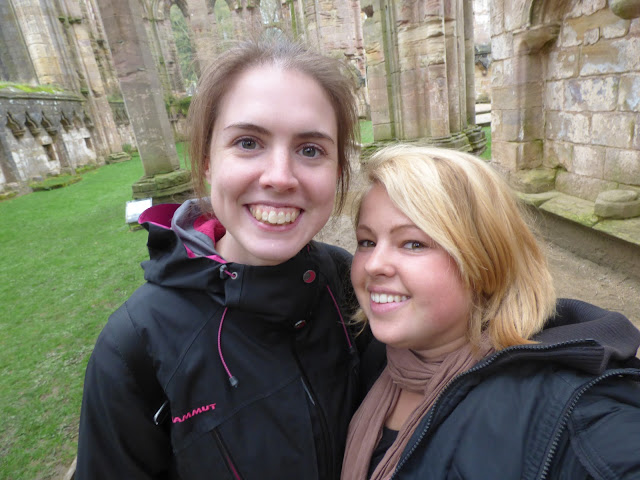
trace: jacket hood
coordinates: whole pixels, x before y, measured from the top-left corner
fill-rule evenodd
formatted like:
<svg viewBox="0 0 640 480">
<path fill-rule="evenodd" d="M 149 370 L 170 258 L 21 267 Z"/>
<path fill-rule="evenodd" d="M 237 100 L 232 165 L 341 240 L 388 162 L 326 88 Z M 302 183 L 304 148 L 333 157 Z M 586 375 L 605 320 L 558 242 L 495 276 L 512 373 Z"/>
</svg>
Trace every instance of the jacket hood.
<svg viewBox="0 0 640 480">
<path fill-rule="evenodd" d="M 590 341 L 592 345 L 586 348 L 582 345 L 554 353 L 549 352 L 550 356 L 558 355 L 556 359 L 575 368 L 594 374 L 601 374 L 606 369 L 631 362 L 636 367 L 640 365 L 640 360 L 636 356 L 640 343 L 640 332 L 623 314 L 606 310 L 579 300 L 569 299 L 559 299 L 556 308 L 556 314 L 548 320 L 543 331 L 536 335 L 533 339 L 543 345 L 565 344 L 578 343 L 578 341 Z"/>
<path fill-rule="evenodd" d="M 227 263 L 218 253 L 215 248 L 215 242 L 225 234 L 225 229 L 216 218 L 202 213 L 196 201 L 190 200 L 182 204 L 158 204 L 144 211 L 137 221 L 149 231 L 148 245 L 150 260 L 142 262 L 146 281 L 166 287 L 205 289 L 209 286 L 213 275 L 217 275 L 221 265 Z"/>
</svg>

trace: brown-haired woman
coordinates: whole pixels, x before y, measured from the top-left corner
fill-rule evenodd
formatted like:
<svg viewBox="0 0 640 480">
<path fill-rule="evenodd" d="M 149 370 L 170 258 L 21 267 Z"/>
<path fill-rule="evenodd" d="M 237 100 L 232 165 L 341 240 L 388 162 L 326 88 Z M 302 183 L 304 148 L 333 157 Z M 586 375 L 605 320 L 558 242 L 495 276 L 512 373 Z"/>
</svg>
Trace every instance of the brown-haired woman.
<svg viewBox="0 0 640 480">
<path fill-rule="evenodd" d="M 330 218 L 337 190 L 340 208 L 349 179 L 349 158 L 356 149 L 357 114 L 351 82 L 342 74 L 340 63 L 282 39 L 243 43 L 223 53 L 203 74 L 190 110 L 192 174 L 198 198 L 179 205 L 158 205 L 143 213 L 140 220 L 149 231 L 150 260 L 144 263 L 146 283 L 112 316 L 99 338 L 87 369 L 80 427 L 77 480 L 152 478 L 217 479 L 338 479 L 348 423 L 360 399 L 358 369 L 360 353 L 344 320 L 350 314 L 349 255 L 345 250 L 311 241 Z M 140 364 L 151 366 L 141 375 Z"/>
</svg>

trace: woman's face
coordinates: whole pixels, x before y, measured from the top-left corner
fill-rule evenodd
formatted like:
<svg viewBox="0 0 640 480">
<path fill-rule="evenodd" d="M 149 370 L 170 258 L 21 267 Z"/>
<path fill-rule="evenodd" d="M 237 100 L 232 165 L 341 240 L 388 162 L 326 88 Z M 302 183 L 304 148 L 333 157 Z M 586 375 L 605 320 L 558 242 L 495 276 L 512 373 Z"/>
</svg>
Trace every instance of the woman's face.
<svg viewBox="0 0 640 480">
<path fill-rule="evenodd" d="M 338 177 L 337 122 L 335 112 L 327 95 L 316 81 L 305 74 L 269 65 L 253 68 L 239 75 L 222 100 L 211 138 L 208 176 L 211 187 L 211 200 L 214 213 L 228 231 L 215 245 L 220 255 L 228 261 L 253 265 L 277 265 L 293 257 L 318 233 L 328 220 L 333 208 Z"/>
<path fill-rule="evenodd" d="M 392 346 L 437 354 L 455 350 L 465 341 L 471 305 L 471 294 L 461 280 L 457 266 L 449 254 L 434 242 L 393 204 L 383 186 L 375 185 L 366 195 L 362 204 L 356 234 L 358 245 L 353 260 L 351 277 L 358 300 L 368 318 L 373 333 L 378 340 Z"/>
</svg>

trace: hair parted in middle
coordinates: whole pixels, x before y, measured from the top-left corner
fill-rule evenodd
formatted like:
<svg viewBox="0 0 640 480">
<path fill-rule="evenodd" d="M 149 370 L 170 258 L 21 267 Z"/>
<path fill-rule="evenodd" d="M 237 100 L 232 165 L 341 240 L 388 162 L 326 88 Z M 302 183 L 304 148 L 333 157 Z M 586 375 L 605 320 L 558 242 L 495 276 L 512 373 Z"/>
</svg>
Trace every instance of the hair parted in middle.
<svg viewBox="0 0 640 480">
<path fill-rule="evenodd" d="M 508 184 L 492 167 L 473 155 L 449 149 L 398 144 L 379 149 L 364 165 L 362 173 L 370 189 L 375 184 L 382 184 L 395 206 L 453 258 L 463 281 L 472 292 L 473 303 L 467 333 L 471 343 L 478 344 L 482 332 L 486 331 L 494 348 L 499 349 L 514 345 L 532 343 L 530 339 L 543 328 L 545 322 L 555 311 L 556 296 L 545 256 L 526 221 L 518 201 Z M 355 204 L 354 220 L 357 227 L 361 205 L 368 188 Z M 364 320 L 361 311 L 356 319 Z"/>
<path fill-rule="evenodd" d="M 206 171 L 209 164 L 209 153 L 212 131 L 219 114 L 220 103 L 238 77 L 243 73 L 253 68 L 270 65 L 304 74 L 316 81 L 328 96 L 336 116 L 338 137 L 337 142 L 339 177 L 337 192 L 336 211 L 340 211 L 344 205 L 350 181 L 350 161 L 359 151 L 359 136 L 358 115 L 355 91 L 356 80 L 341 61 L 315 52 L 301 43 L 282 36 L 267 36 L 261 38 L 242 41 L 235 44 L 213 59 L 203 71 L 200 77 L 196 94 L 193 98 L 188 113 L 189 135 L 189 151 L 194 189 L 198 199 L 206 196 Z M 206 208 L 205 202 L 201 207 Z"/>
</svg>

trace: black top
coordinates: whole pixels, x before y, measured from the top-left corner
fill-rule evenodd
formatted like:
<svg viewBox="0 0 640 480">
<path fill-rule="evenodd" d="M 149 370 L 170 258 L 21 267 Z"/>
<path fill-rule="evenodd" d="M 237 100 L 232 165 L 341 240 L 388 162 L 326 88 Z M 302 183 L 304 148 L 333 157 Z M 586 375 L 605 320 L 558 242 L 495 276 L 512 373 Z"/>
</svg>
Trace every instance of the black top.
<svg viewBox="0 0 640 480">
<path fill-rule="evenodd" d="M 372 456 L 368 471 L 367 478 L 370 478 L 380 462 L 397 437 L 398 431 L 390 429 L 385 426 L 383 426 L 382 436 L 378 444 L 374 450 Z"/>
</svg>

